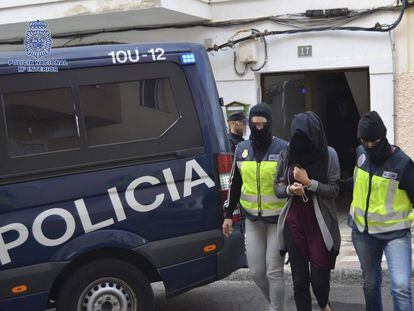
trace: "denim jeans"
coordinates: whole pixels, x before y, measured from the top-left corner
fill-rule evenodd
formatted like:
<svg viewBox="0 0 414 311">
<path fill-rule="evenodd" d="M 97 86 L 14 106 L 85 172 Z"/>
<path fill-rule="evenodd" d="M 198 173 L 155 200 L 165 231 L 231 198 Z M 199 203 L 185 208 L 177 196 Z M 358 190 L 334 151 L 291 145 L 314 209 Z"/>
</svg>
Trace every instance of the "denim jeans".
<svg viewBox="0 0 414 311">
<path fill-rule="evenodd" d="M 411 239 L 411 233 L 409 230 L 405 236 L 391 240 L 382 240 L 366 233 L 361 233 L 356 230 L 352 230 L 352 240 L 360 262 L 363 275 L 363 286 L 366 305 L 366 311 L 382 311 L 381 287 L 382 277 L 381 261 L 383 253 L 385 253 L 387 264 L 391 282 L 391 293 L 393 301 L 393 311 L 412 311 L 411 285 L 410 281 L 412 266 L 411 258 L 412 254 Z"/>
</svg>

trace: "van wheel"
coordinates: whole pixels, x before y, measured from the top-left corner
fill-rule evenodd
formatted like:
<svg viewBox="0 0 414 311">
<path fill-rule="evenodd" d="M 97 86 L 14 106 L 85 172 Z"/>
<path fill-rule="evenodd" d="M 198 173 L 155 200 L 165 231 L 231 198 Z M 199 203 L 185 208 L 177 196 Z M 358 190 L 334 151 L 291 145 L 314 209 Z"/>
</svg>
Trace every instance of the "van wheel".
<svg viewBox="0 0 414 311">
<path fill-rule="evenodd" d="M 112 259 L 95 260 L 81 267 L 71 274 L 59 291 L 57 298 L 57 311 L 153 311 L 153 306 L 154 298 L 152 289 L 145 275 L 133 265 L 124 261 Z"/>
</svg>

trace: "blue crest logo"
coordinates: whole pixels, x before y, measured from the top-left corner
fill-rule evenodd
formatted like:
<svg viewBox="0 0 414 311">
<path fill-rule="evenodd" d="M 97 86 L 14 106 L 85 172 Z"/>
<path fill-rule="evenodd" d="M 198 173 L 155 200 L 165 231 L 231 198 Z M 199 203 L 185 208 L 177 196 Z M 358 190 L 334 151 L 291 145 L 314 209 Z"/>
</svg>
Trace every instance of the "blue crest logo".
<svg viewBox="0 0 414 311">
<path fill-rule="evenodd" d="M 33 57 L 39 59 L 51 53 L 52 43 L 52 39 L 51 34 L 49 30 L 47 30 L 48 23 L 44 21 L 37 20 L 29 23 L 29 29 L 26 33 L 24 44 L 25 44 L 25 50 L 28 55 Z"/>
</svg>

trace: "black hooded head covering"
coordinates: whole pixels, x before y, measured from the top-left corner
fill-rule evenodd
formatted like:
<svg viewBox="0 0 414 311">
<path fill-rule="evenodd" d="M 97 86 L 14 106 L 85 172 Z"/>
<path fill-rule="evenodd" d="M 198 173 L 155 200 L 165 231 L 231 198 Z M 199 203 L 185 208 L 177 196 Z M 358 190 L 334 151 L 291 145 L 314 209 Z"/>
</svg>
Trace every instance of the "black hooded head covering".
<svg viewBox="0 0 414 311">
<path fill-rule="evenodd" d="M 379 139 L 382 139 L 375 147 L 369 148 L 365 145 L 362 145 L 366 151 L 368 155 L 369 160 L 378 165 L 384 162 L 388 159 L 391 154 L 391 146 L 388 141 L 386 137 L 387 130 L 379 114 L 375 111 L 371 111 L 363 115 L 360 120 L 358 124 L 358 133 L 357 131 L 358 138 L 360 138 L 367 142 L 373 142 Z"/>
<path fill-rule="evenodd" d="M 309 178 L 323 182 L 327 182 L 328 160 L 328 149 L 326 137 L 322 122 L 316 113 L 308 111 L 308 112 L 296 114 L 293 119 L 291 127 L 291 140 L 288 149 L 288 164 L 302 167 L 307 171 Z"/>
<path fill-rule="evenodd" d="M 358 126 L 358 138 L 361 138 L 366 141 L 374 141 L 378 139 L 386 137 L 387 130 L 379 114 L 375 111 L 371 111 L 363 115 L 360 120 Z"/>
<path fill-rule="evenodd" d="M 255 147 L 261 148 L 269 146 L 272 140 L 272 115 L 270 107 L 265 103 L 259 103 L 251 108 L 249 116 L 249 127 L 251 132 L 250 139 Z M 252 122 L 252 117 L 257 116 L 263 117 L 267 119 L 267 123 L 263 129 L 258 130 Z"/>
</svg>

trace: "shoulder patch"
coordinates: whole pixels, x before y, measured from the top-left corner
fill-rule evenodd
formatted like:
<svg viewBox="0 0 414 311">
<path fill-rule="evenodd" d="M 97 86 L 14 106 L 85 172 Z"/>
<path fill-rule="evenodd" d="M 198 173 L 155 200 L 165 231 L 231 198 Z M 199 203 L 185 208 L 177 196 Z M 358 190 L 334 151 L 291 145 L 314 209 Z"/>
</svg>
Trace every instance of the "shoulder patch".
<svg viewBox="0 0 414 311">
<path fill-rule="evenodd" d="M 358 159 L 357 162 L 358 167 L 360 167 L 364 164 L 366 160 L 366 156 L 365 154 L 361 154 Z"/>
<path fill-rule="evenodd" d="M 247 158 L 249 153 L 248 150 L 249 149 L 244 149 L 241 156 L 242 156 L 243 159 Z"/>
</svg>

